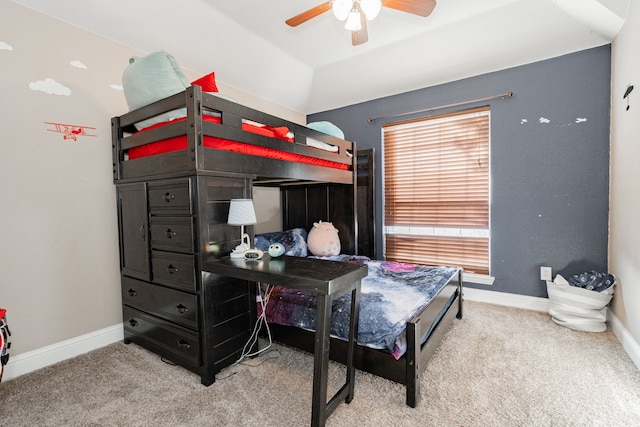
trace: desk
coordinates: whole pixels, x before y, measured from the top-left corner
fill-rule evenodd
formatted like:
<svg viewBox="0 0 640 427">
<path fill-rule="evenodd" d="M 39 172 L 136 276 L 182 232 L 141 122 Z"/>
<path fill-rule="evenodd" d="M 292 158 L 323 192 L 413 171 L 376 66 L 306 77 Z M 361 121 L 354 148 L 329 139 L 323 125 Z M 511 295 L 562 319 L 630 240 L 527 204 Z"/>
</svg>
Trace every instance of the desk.
<svg viewBox="0 0 640 427">
<path fill-rule="evenodd" d="M 326 419 L 343 399 L 348 403 L 353 399 L 355 375 L 354 361 L 355 353 L 355 333 L 358 327 L 360 286 L 362 278 L 366 277 L 368 273 L 367 266 L 343 262 L 288 256 L 272 258 L 265 254 L 260 261 L 249 261 L 228 258 L 205 260 L 202 269 L 210 273 L 255 282 L 261 282 L 317 293 L 317 302 L 312 403 L 311 426 L 324 426 Z M 327 378 L 329 362 L 330 330 L 332 299 L 348 291 L 352 292 L 349 342 L 347 359 L 346 382 L 327 403 Z"/>
</svg>

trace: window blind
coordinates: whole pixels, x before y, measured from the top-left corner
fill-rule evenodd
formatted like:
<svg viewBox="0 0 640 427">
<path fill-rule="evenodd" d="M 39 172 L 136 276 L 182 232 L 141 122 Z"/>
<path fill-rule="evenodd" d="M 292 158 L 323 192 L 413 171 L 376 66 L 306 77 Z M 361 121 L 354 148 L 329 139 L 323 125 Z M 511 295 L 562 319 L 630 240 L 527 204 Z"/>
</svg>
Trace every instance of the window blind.
<svg viewBox="0 0 640 427">
<path fill-rule="evenodd" d="M 485 107 L 461 112 L 383 125 L 384 151 L 385 233 L 385 258 L 391 260 L 436 265 L 453 265 L 478 274 L 489 274 L 489 107 Z"/>
</svg>

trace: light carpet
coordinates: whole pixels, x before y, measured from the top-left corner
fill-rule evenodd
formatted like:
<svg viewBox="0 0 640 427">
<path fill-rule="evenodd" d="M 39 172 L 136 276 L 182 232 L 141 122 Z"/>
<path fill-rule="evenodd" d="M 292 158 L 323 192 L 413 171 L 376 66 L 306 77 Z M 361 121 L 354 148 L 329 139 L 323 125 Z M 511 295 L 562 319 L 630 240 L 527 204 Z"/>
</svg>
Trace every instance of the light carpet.
<svg viewBox="0 0 640 427">
<path fill-rule="evenodd" d="M 611 332 L 595 333 L 578 332 L 557 325 L 544 313 L 466 301 L 463 319 L 455 322 L 441 346 L 427 366 L 421 381 L 422 399 L 417 408 L 406 407 L 404 386 L 357 370 L 355 396 L 351 404 L 340 404 L 327 421 L 327 426 L 626 426 L 640 425 L 640 373 Z M 106 347 L 0 384 L 0 426 L 309 426 L 313 359 L 310 354 L 276 344 L 269 352 L 223 371 L 211 387 L 203 387 L 198 376 L 182 368 L 165 363 L 156 355 L 132 344 L 115 343 Z M 332 393 L 344 382 L 344 366 L 331 362 L 328 390 Z"/>
</svg>

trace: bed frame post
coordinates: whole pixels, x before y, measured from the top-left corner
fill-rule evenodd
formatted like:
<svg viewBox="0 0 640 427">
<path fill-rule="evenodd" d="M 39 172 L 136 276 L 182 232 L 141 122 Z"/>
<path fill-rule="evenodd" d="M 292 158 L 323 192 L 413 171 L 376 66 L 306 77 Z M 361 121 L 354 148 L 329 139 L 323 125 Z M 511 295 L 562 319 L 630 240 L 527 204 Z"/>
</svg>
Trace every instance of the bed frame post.
<svg viewBox="0 0 640 427">
<path fill-rule="evenodd" d="M 358 154 L 355 141 L 353 141 L 352 154 L 352 177 L 353 207 L 354 244 L 354 255 L 360 255 L 358 250 L 359 244 L 359 235 L 358 230 L 359 226 L 358 219 L 358 207 L 357 203 L 358 183 Z"/>
<path fill-rule="evenodd" d="M 420 391 L 419 377 L 420 367 L 420 337 L 418 336 L 419 326 L 419 319 L 417 323 L 411 322 L 407 322 L 406 332 L 407 350 L 405 355 L 407 359 L 406 368 L 406 404 L 414 409 L 419 401 Z"/>
<path fill-rule="evenodd" d="M 187 152 L 189 159 L 197 170 L 204 170 L 203 137 L 202 112 L 202 87 L 197 85 L 193 85 L 185 90 L 186 99 L 187 117 L 189 130 L 187 134 L 188 147 Z"/>
<path fill-rule="evenodd" d="M 367 256 L 372 259 L 376 259 L 375 230 L 375 197 L 374 178 L 375 174 L 374 165 L 374 148 L 362 149 L 357 151 L 357 177 L 356 190 L 358 194 L 357 217 L 358 243 L 357 241 L 358 250 L 357 254 Z"/>
<path fill-rule="evenodd" d="M 463 269 L 460 269 L 457 275 L 458 275 L 458 298 L 459 308 L 458 312 L 456 316 L 457 319 L 462 319 L 463 315 L 463 282 L 462 278 L 463 274 Z"/>
<path fill-rule="evenodd" d="M 113 171 L 113 177 L 114 181 L 121 179 L 122 175 L 121 164 L 124 159 L 120 159 L 121 147 L 121 143 L 122 133 L 120 125 L 120 117 L 113 117 L 111 120 L 112 142 L 112 149 Z"/>
</svg>

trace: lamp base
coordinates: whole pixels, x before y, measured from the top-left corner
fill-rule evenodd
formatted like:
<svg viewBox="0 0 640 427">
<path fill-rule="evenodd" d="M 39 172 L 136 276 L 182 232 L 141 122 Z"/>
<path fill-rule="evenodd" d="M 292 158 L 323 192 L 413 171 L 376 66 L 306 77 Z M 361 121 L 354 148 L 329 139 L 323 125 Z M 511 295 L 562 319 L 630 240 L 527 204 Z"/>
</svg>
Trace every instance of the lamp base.
<svg viewBox="0 0 640 427">
<path fill-rule="evenodd" d="M 244 258 L 244 255 L 247 250 L 249 250 L 249 245 L 243 243 L 237 246 L 233 250 L 230 254 L 230 258 Z"/>
</svg>

